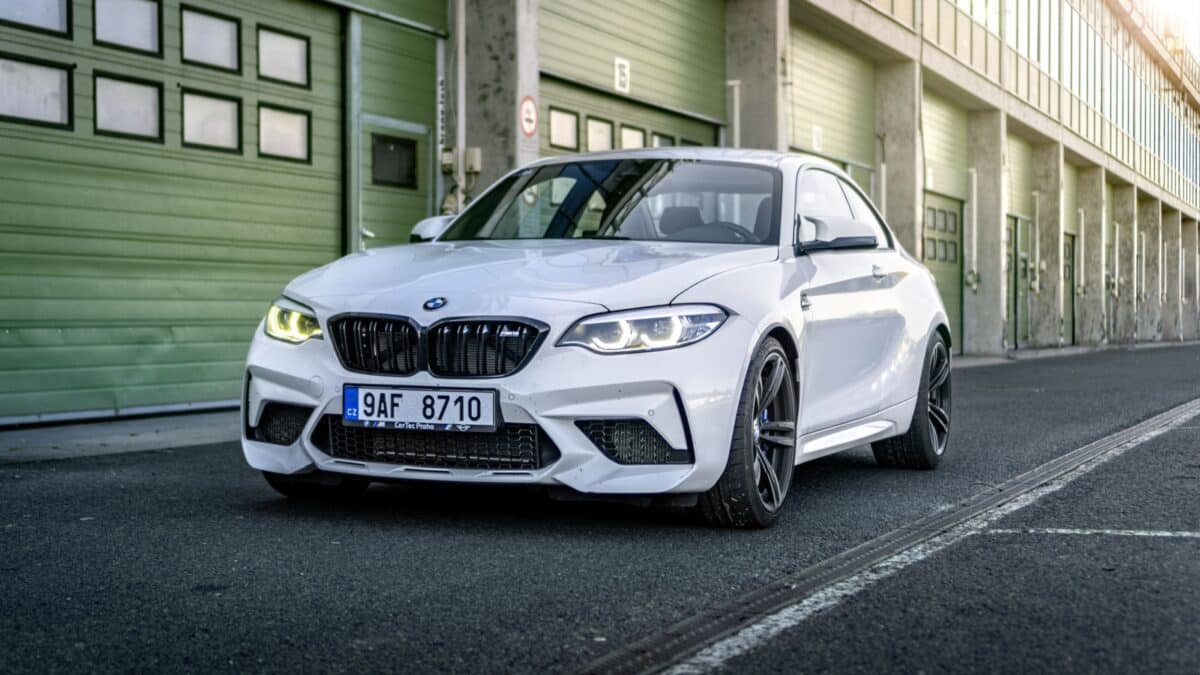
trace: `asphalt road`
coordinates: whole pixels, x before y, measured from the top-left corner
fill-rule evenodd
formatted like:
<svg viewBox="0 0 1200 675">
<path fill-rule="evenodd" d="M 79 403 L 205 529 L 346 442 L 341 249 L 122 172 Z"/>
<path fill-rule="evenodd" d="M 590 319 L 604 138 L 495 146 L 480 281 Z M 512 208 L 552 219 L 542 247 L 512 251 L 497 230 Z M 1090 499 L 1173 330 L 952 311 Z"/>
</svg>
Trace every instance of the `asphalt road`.
<svg viewBox="0 0 1200 675">
<path fill-rule="evenodd" d="M 881 469 L 861 450 L 800 467 L 780 523 L 768 531 L 734 532 L 704 528 L 683 514 L 598 504 L 563 504 L 528 490 L 484 490 L 445 486 L 374 486 L 360 501 L 344 504 L 297 503 L 278 498 L 242 461 L 236 444 L 0 466 L 0 671 L 95 670 L 337 671 L 568 671 L 632 640 L 951 505 L 1053 458 L 1200 395 L 1200 346 L 1097 353 L 957 371 L 952 453 L 935 473 Z M 980 533 L 807 620 L 721 667 L 738 671 L 1029 671 L 1200 670 L 1200 539 L 1144 536 L 1145 532 L 1200 532 L 1200 421 L 1194 421 L 1133 450 Z M 1144 534 L 1062 533 L 1057 530 L 1134 530 Z"/>
</svg>

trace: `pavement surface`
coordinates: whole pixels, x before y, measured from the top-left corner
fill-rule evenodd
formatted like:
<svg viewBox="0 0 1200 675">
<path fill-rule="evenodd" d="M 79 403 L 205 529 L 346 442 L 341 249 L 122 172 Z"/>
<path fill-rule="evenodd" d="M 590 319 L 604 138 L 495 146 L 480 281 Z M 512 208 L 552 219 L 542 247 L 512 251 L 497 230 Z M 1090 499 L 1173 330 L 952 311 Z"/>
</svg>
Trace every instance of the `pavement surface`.
<svg viewBox="0 0 1200 675">
<path fill-rule="evenodd" d="M 515 672 L 574 670 L 613 649 L 939 510 L 1061 455 L 1200 396 L 1200 346 L 1117 351 L 964 369 L 956 373 L 951 455 L 933 472 L 880 469 L 864 448 L 799 467 L 778 526 L 753 532 L 708 529 L 682 513 L 608 505 L 552 502 L 534 490 L 425 485 L 373 486 L 359 501 L 307 504 L 279 498 L 243 463 L 236 443 L 1 465 L 0 477 L 0 671 L 96 670 Z M 1200 539 L 1183 535 L 1200 531 L 1200 418 L 1133 449 L 984 530 L 819 613 L 719 667 L 731 671 L 1200 671 Z"/>
</svg>

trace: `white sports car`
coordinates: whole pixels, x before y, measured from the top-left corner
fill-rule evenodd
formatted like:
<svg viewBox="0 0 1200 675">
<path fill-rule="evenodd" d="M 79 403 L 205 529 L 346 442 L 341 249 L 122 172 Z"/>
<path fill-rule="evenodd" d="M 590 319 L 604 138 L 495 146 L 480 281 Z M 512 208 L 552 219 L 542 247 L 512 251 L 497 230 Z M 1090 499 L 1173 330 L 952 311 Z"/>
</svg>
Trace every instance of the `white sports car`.
<svg viewBox="0 0 1200 675">
<path fill-rule="evenodd" d="M 876 210 L 841 170 L 816 157 L 760 151 L 678 148 L 600 153 L 541 160 L 506 175 L 456 217 L 425 220 L 414 230 L 433 241 L 356 253 L 294 279 L 269 310 L 250 348 L 245 379 L 243 448 L 246 460 L 285 496 L 356 493 L 372 481 L 404 480 L 550 485 L 563 496 L 618 495 L 696 507 L 713 524 L 762 527 L 773 523 L 788 494 L 794 465 L 867 443 L 883 465 L 933 468 L 946 451 L 951 412 L 950 339 L 947 318 L 931 274 L 900 247 Z"/>
</svg>

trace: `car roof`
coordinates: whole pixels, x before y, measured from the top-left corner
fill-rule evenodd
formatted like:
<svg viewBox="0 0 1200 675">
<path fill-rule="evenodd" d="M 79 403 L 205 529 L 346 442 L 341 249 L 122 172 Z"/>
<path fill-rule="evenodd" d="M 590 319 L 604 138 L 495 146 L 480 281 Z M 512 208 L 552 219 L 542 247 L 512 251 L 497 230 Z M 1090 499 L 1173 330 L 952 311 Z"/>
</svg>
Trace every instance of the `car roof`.
<svg viewBox="0 0 1200 675">
<path fill-rule="evenodd" d="M 689 146 L 615 150 L 574 154 L 543 158 L 525 165 L 532 167 L 566 162 L 607 159 L 672 159 L 722 161 L 776 167 L 786 161 L 798 161 L 804 165 L 813 164 L 840 171 L 840 167 L 822 158 L 813 155 L 753 149 Z"/>
</svg>

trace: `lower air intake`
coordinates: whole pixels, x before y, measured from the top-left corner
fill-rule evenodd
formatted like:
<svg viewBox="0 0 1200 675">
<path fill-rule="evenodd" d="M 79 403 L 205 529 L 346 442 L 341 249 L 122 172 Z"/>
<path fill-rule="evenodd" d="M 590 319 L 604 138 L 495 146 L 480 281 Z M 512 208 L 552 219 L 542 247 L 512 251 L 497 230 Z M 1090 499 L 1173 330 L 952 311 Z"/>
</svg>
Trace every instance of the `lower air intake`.
<svg viewBox="0 0 1200 675">
<path fill-rule="evenodd" d="M 674 449 L 646 420 L 636 419 L 624 420 L 577 420 L 576 425 L 601 452 L 616 463 L 627 465 L 680 464 L 689 464 L 694 462 L 692 453 L 689 449 L 682 450 Z"/>
<path fill-rule="evenodd" d="M 257 441 L 280 445 L 291 445 L 299 438 L 313 410 L 312 407 L 273 402 L 269 402 L 265 406 L 260 416 L 258 426 L 251 429 L 251 437 Z"/>
<path fill-rule="evenodd" d="M 313 444 L 330 456 L 340 459 L 433 468 L 528 471 L 540 469 L 551 464 L 561 456 L 551 439 L 536 424 L 506 424 L 494 432 L 458 432 L 403 430 L 346 426 L 338 415 L 326 415 L 318 425 L 312 436 Z"/>
</svg>

